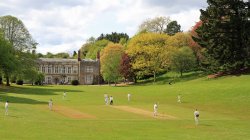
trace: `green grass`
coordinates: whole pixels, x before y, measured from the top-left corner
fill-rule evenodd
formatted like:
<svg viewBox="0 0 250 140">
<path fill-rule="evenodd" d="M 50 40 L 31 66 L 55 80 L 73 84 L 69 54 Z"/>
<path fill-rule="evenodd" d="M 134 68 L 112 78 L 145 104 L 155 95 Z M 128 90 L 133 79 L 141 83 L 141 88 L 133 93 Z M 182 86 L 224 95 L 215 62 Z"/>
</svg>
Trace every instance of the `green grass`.
<svg viewBox="0 0 250 140">
<path fill-rule="evenodd" d="M 16 86 L 9 88 L 0 87 L 0 139 L 35 140 L 49 140 L 53 139 L 68 140 L 84 140 L 163 140 L 169 139 L 194 140 L 246 140 L 250 138 L 250 75 L 221 77 L 221 78 L 209 80 L 200 73 L 188 75 L 184 79 L 180 79 L 174 84 L 169 86 L 167 82 L 168 78 L 160 77 L 156 84 L 146 82 L 143 84 L 124 87 L 104 86 Z M 177 117 L 177 120 L 161 120 L 124 111 L 109 107 L 104 105 L 104 93 L 108 93 L 109 95 L 113 95 L 115 105 L 125 105 L 151 111 L 155 102 L 159 102 L 159 112 Z M 96 118 L 90 119 L 75 119 L 67 117 L 53 111 L 49 111 L 47 105 L 50 98 L 52 98 L 55 106 L 63 106 L 96 116 Z M 200 112 L 200 126 L 194 126 L 193 112 L 196 107 Z M 9 116 L 4 116 L 4 104 L 6 100 L 10 100 L 9 112 Z M 180 104 L 175 101 L 178 94 L 181 94 L 183 103 Z M 127 103 L 127 93 L 131 93 L 132 102 Z M 63 91 L 67 91 L 67 100 L 62 100 Z"/>
</svg>

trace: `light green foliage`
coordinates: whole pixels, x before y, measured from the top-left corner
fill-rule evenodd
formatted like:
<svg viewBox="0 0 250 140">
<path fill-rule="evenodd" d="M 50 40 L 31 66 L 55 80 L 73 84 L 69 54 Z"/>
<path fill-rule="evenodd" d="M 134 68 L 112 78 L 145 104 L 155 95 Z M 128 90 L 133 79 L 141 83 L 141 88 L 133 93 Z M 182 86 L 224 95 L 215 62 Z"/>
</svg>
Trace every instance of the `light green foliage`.
<svg viewBox="0 0 250 140">
<path fill-rule="evenodd" d="M 12 74 L 17 73 L 21 75 L 23 74 L 23 72 L 30 68 L 35 67 L 35 54 L 34 54 L 37 43 L 35 42 L 29 32 L 26 28 L 22 21 L 15 17 L 11 16 L 3 16 L 1 17 L 0 18 L 0 27 L 3 32 L 4 37 L 9 41 L 11 46 L 14 50 L 10 52 L 15 57 L 11 57 L 11 58 L 6 66 L 7 71 L 4 71 L 7 82 L 8 87 L 9 85 L 9 78 Z"/>
<path fill-rule="evenodd" d="M 119 45 L 121 44 L 115 44 L 111 43 L 101 51 L 101 55 L 100 59 L 101 63 L 101 71 L 102 77 L 103 77 L 105 81 L 110 82 L 118 82 L 118 80 L 121 76 L 120 71 L 120 65 L 122 57 L 123 51 L 123 46 Z"/>
<path fill-rule="evenodd" d="M 187 71 L 192 70 L 195 68 L 196 64 L 196 59 L 194 55 L 192 50 L 188 47 L 181 47 L 183 48 L 179 48 L 178 50 L 173 53 L 172 54 L 172 62 L 171 60 L 172 67 L 171 67 L 172 69 L 177 71 L 180 72 L 180 73 L 182 77 L 182 73 Z"/>
<path fill-rule="evenodd" d="M 144 34 L 139 34 L 133 37 L 130 41 L 128 45 L 127 51 L 128 55 L 132 58 L 132 67 L 137 76 L 140 77 L 146 75 L 154 75 L 154 78 L 155 77 L 157 73 L 167 67 L 168 62 L 166 62 L 168 59 L 167 51 L 166 47 L 166 43 L 169 36 L 164 34 L 148 33 L 142 33 Z"/>
<path fill-rule="evenodd" d="M 9 16 L 4 16 L 0 17 L 0 26 L 3 30 L 5 38 L 11 43 L 16 50 L 23 52 L 35 49 L 37 44 L 33 39 L 29 32 L 21 20 L 15 17 L 8 15 Z"/>
<path fill-rule="evenodd" d="M 88 50 L 86 54 L 86 58 L 95 59 L 96 59 L 98 51 L 100 51 L 105 47 L 108 45 L 109 41 L 107 40 L 99 40 L 93 43 L 88 46 Z"/>
<path fill-rule="evenodd" d="M 190 45 L 190 41 L 191 37 L 189 33 L 184 33 L 186 32 L 182 33 L 184 32 L 178 32 L 180 33 L 176 33 L 175 35 L 169 37 L 169 39 L 167 41 L 167 46 L 178 47 L 178 48 L 183 47 L 189 46 Z"/>
</svg>

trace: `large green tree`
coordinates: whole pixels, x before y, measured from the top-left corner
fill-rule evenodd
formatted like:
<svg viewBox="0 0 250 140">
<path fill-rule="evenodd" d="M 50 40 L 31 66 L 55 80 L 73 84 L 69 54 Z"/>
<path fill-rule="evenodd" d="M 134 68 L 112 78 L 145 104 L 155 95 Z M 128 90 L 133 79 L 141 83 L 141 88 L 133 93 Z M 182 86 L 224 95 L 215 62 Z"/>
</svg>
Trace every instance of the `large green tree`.
<svg viewBox="0 0 250 140">
<path fill-rule="evenodd" d="M 8 86 L 10 85 L 9 80 L 10 75 L 20 66 L 17 60 L 18 59 L 14 54 L 14 50 L 11 44 L 6 40 L 1 32 L 0 33 L 0 64 L 1 77 L 0 75 L 1 79 L 3 73 L 6 78 L 7 83 L 5 84 Z"/>
<path fill-rule="evenodd" d="M 122 55 L 124 52 L 122 45 L 118 44 L 109 43 L 107 47 L 106 47 L 101 51 L 101 55 L 100 59 L 101 63 L 101 71 L 102 77 L 103 77 L 105 81 L 111 82 L 115 82 L 115 84 L 116 84 L 121 76 L 120 71 L 120 65 L 122 57 Z"/>
<path fill-rule="evenodd" d="M 168 35 L 172 35 L 170 36 L 177 34 L 175 33 L 181 32 L 181 28 L 180 24 L 177 23 L 177 21 L 171 21 L 167 26 L 167 27 L 164 32 L 168 34 Z"/>
<path fill-rule="evenodd" d="M 184 72 L 194 69 L 196 65 L 196 59 L 194 54 L 192 50 L 188 47 L 180 47 L 182 48 L 177 48 L 177 50 L 172 51 L 171 56 L 171 68 L 176 71 L 180 73 L 181 77 L 183 73 Z"/>
<path fill-rule="evenodd" d="M 210 61 L 210 69 L 214 71 L 232 71 L 241 69 L 247 67 L 249 67 L 250 63 L 250 51 L 249 47 L 250 47 L 249 43 L 250 37 L 250 24 L 249 3 L 239 0 L 207 0 L 208 6 L 206 10 L 201 10 L 201 14 L 200 19 L 202 21 L 202 25 L 196 29 L 197 35 L 194 39 L 201 47 L 205 48 L 206 53 L 209 61 Z"/>
<path fill-rule="evenodd" d="M 35 56 L 34 52 L 37 44 L 33 39 L 29 32 L 21 20 L 15 17 L 11 16 L 4 16 L 0 17 L 0 27 L 3 32 L 3 34 L 4 38 L 10 42 L 10 44 L 14 49 L 14 51 L 12 52 L 14 56 L 18 57 L 18 59 L 17 60 L 20 65 L 15 69 L 16 73 L 20 73 L 19 74 L 25 71 L 25 69 L 28 69 L 32 67 L 36 67 L 35 62 Z M 7 81 L 7 85 L 9 85 L 9 76 L 14 72 L 12 71 L 8 71 L 8 74 L 5 74 Z M 12 64 L 8 65 L 11 66 L 11 65 Z M 14 59 L 13 62 L 14 64 Z"/>
<path fill-rule="evenodd" d="M 169 36 L 165 34 L 149 33 L 143 33 L 135 36 L 131 39 L 128 45 L 127 50 L 128 55 L 131 57 L 131 61 L 133 70 L 138 78 L 140 78 L 144 76 L 149 76 L 153 75 L 154 77 L 154 81 L 156 80 L 156 76 L 160 71 L 164 70 L 167 65 L 166 61 L 168 56 L 166 52 L 166 43 Z"/>
</svg>

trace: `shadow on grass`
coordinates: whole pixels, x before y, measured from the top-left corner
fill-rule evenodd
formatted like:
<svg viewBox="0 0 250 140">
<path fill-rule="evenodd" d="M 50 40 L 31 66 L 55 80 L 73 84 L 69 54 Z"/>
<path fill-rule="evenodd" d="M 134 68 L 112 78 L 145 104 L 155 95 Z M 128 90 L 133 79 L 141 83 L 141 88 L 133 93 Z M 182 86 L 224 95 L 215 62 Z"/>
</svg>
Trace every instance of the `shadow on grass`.
<svg viewBox="0 0 250 140">
<path fill-rule="evenodd" d="M 55 89 L 45 88 L 48 86 L 40 86 L 42 87 L 34 86 L 28 86 L 24 85 L 26 86 L 15 86 L 3 89 L 3 88 L 1 89 L 0 87 L 0 95 L 1 93 L 1 92 L 6 93 L 22 94 L 31 95 L 58 95 L 57 92 L 61 93 L 66 92 L 85 92 L 83 91 L 77 90 L 63 89 L 59 89 L 53 88 Z"/>
<path fill-rule="evenodd" d="M 15 94 L 26 95 L 43 95 L 47 96 L 63 94 L 64 91 L 68 93 L 77 92 L 84 92 L 79 90 L 62 89 L 50 88 L 42 86 L 41 87 L 35 86 L 14 86 L 12 87 L 1 87 L 0 90 L 0 102 L 4 102 L 8 100 L 11 103 L 29 104 L 47 104 L 48 102 L 41 101 L 28 98 L 20 97 L 16 97 Z M 11 96 L 10 96 L 6 93 L 10 93 L 13 95 Z"/>
<path fill-rule="evenodd" d="M 178 74 L 177 73 L 173 74 L 167 74 L 169 73 L 161 75 L 156 78 L 156 82 L 154 84 L 154 79 L 152 78 L 151 78 L 144 80 L 138 82 L 138 83 L 132 85 L 140 85 L 142 86 L 151 84 L 149 85 L 153 85 L 152 84 L 158 85 L 162 85 L 166 84 L 168 85 L 172 85 L 179 82 L 185 82 L 197 79 L 203 77 L 204 77 L 209 74 L 208 73 L 200 71 L 196 72 L 183 73 L 183 76 L 181 76 Z"/>
<path fill-rule="evenodd" d="M 47 104 L 47 102 L 41 101 L 36 100 L 27 98 L 20 97 L 16 97 L 12 96 L 3 95 L 1 96 L 0 97 L 1 98 L 0 101 L 2 102 L 9 101 L 10 105 L 12 103 L 29 104 Z"/>
</svg>

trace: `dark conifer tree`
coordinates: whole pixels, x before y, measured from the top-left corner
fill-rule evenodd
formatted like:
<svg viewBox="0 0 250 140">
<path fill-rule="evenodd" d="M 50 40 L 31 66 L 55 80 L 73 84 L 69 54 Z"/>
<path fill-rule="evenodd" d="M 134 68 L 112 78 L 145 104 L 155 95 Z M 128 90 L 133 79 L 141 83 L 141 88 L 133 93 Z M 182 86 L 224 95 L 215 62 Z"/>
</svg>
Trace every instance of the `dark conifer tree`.
<svg viewBox="0 0 250 140">
<path fill-rule="evenodd" d="M 206 10 L 201 10 L 201 14 L 200 19 L 203 24 L 196 31 L 198 36 L 194 39 L 201 47 L 205 48 L 205 52 L 207 56 L 210 63 L 210 69 L 214 71 L 232 71 L 242 69 L 250 66 L 249 39 L 250 41 L 250 25 L 249 2 L 245 2 L 241 0 L 207 0 L 208 6 Z"/>
</svg>

